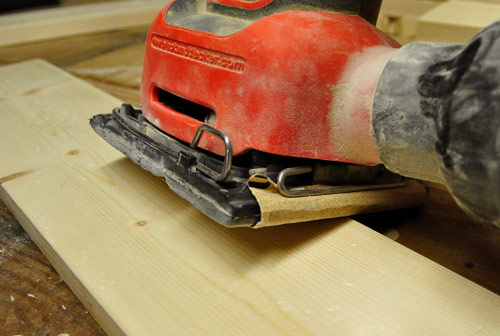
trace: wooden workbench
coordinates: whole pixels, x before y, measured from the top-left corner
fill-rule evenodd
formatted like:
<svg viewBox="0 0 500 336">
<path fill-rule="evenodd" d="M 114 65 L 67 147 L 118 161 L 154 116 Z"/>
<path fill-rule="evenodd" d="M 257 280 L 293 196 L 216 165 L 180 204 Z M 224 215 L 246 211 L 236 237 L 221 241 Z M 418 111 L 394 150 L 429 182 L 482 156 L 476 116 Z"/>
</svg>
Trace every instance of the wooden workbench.
<svg viewBox="0 0 500 336">
<path fill-rule="evenodd" d="M 73 335 L 98 335 L 104 333 L 42 255 L 3 204 L 0 204 L 0 329 L 6 334 L 39 335 L 67 333 Z M 500 293 L 500 256 L 498 252 L 500 244 L 500 229 L 474 223 L 456 207 L 450 197 L 440 186 L 430 185 L 430 202 L 423 208 L 370 215 L 358 216 L 357 220 L 394 239 L 403 245 L 433 260 L 459 274 L 496 293 Z M 62 39 L 0 49 L 0 64 L 7 64 L 33 58 L 42 58 L 73 73 L 125 101 L 135 104 L 139 102 L 137 85 L 131 85 L 129 79 L 120 84 L 120 77 L 136 72 L 141 63 L 140 54 L 146 34 L 146 28 L 137 28 L 129 30 Z M 120 74 L 103 71 L 110 68 L 112 63 L 115 68 L 122 66 Z"/>
</svg>

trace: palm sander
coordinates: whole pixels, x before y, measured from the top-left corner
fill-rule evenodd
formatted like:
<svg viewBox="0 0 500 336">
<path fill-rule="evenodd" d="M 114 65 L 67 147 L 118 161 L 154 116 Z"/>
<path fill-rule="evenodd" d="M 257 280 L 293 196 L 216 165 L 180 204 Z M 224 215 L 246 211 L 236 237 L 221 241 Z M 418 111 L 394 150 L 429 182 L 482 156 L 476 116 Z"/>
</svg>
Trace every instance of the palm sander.
<svg viewBox="0 0 500 336">
<path fill-rule="evenodd" d="M 382 0 L 173 0 L 154 19 L 148 34 L 141 89 L 141 106 L 121 105 L 111 113 L 93 116 L 91 125 L 99 135 L 142 167 L 156 175 L 164 177 L 171 188 L 207 215 L 223 225 L 256 227 L 270 225 L 418 205 L 425 199 L 425 188 L 407 177 L 445 183 L 461 207 L 477 219 L 500 224 L 500 135 L 500 98 L 498 64 L 500 26 L 496 24 L 483 31 L 466 45 L 411 44 L 403 47 L 374 27 Z M 269 210 L 270 204 L 280 207 L 278 211 Z"/>
</svg>

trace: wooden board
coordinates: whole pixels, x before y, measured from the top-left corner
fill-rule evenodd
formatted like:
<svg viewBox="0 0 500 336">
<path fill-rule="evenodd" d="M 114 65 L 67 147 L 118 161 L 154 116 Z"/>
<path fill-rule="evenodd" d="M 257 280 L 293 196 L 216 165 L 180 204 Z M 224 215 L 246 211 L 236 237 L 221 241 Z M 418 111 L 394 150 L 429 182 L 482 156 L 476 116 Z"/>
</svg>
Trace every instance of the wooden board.
<svg viewBox="0 0 500 336">
<path fill-rule="evenodd" d="M 104 332 L 61 278 L 0 200 L 0 330 L 2 335 L 59 335 L 63 334 L 78 335 L 105 336 Z"/>
<path fill-rule="evenodd" d="M 468 1 L 449 1 L 441 4 L 435 7 L 423 15 L 418 20 L 416 38 L 419 41 L 454 43 L 465 43 L 483 28 L 500 19 L 500 3 L 490 2 Z"/>
<path fill-rule="evenodd" d="M 430 0 L 383 0 L 379 16 L 377 23 L 377 27 L 388 34 L 402 44 L 410 43 L 415 40 L 418 18 L 439 4 L 439 2 Z"/>
<path fill-rule="evenodd" d="M 148 28 L 145 26 L 117 31 L 105 32 L 86 35 L 78 35 L 60 39 L 40 41 L 35 43 L 18 45 L 5 47 L 0 47 L 0 65 L 15 63 L 35 58 L 41 58 L 59 66 L 65 68 L 109 52 L 129 46 L 146 40 Z"/>
<path fill-rule="evenodd" d="M 257 230 L 245 229 L 228 230 L 211 221 L 169 190 L 162 181 L 139 168 L 107 145 L 87 126 L 91 114 L 108 111 L 121 102 L 41 60 L 0 67 L 0 110 L 2 114 L 0 150 L 0 195 L 55 267 L 108 333 L 114 335 L 216 334 L 221 335 L 250 334 L 397 335 L 440 334 L 463 335 L 497 335 L 500 331 L 500 297 L 484 289 L 350 219 L 334 220 Z"/>
<path fill-rule="evenodd" d="M 0 46 L 12 45 L 48 39 L 52 39 L 81 34 L 93 33 L 142 26 L 149 26 L 158 12 L 166 5 L 166 1 L 162 0 L 127 0 L 129 1 L 108 2 L 57 8 L 5 15 L 0 15 Z"/>
<path fill-rule="evenodd" d="M 143 64 L 146 46 L 146 44 L 142 42 L 107 53 L 79 63 L 69 68 L 71 73 L 81 78 L 95 80 L 125 87 L 134 88 L 138 93 L 141 84 Z"/>
</svg>

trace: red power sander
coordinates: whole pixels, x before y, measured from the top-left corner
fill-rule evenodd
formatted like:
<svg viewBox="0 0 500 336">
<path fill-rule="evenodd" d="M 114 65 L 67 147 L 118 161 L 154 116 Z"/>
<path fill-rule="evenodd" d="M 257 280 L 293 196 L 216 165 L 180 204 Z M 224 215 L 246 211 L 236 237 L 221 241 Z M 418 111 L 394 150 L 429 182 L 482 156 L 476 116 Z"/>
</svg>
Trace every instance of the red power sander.
<svg viewBox="0 0 500 336">
<path fill-rule="evenodd" d="M 95 116 L 90 123 L 98 134 L 141 166 L 156 175 L 164 177 L 171 188 L 213 219 L 227 226 L 252 226 L 260 220 L 259 206 L 248 186 L 262 187 L 269 183 L 275 184 L 283 197 L 300 197 L 401 187 L 405 183 L 401 175 L 445 183 L 463 208 L 478 219 L 498 224 L 500 220 L 500 135 L 500 98 L 498 64 L 500 25 L 496 24 L 482 32 L 468 45 L 411 44 L 403 48 L 375 27 L 381 1 L 349 0 L 311 1 L 307 0 L 174 0 L 161 11 L 152 24 L 148 35 L 141 90 L 141 107 L 136 109 L 126 103 L 109 114 Z M 251 176 L 264 177 L 259 182 Z"/>
</svg>

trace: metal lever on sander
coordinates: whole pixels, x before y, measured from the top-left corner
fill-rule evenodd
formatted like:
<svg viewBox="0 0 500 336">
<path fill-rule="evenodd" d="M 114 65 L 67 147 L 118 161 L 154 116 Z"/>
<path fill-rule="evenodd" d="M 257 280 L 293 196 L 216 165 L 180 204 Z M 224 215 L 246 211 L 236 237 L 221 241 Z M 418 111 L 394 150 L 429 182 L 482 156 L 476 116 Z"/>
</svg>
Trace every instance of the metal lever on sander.
<svg viewBox="0 0 500 336">
<path fill-rule="evenodd" d="M 377 85 L 371 112 L 372 130 L 375 146 L 380 159 L 388 169 L 401 175 L 445 184 L 457 202 L 467 213 L 480 220 L 500 225 L 500 21 L 484 29 L 465 45 L 414 43 L 405 46 L 393 53 L 384 68 Z"/>
</svg>

